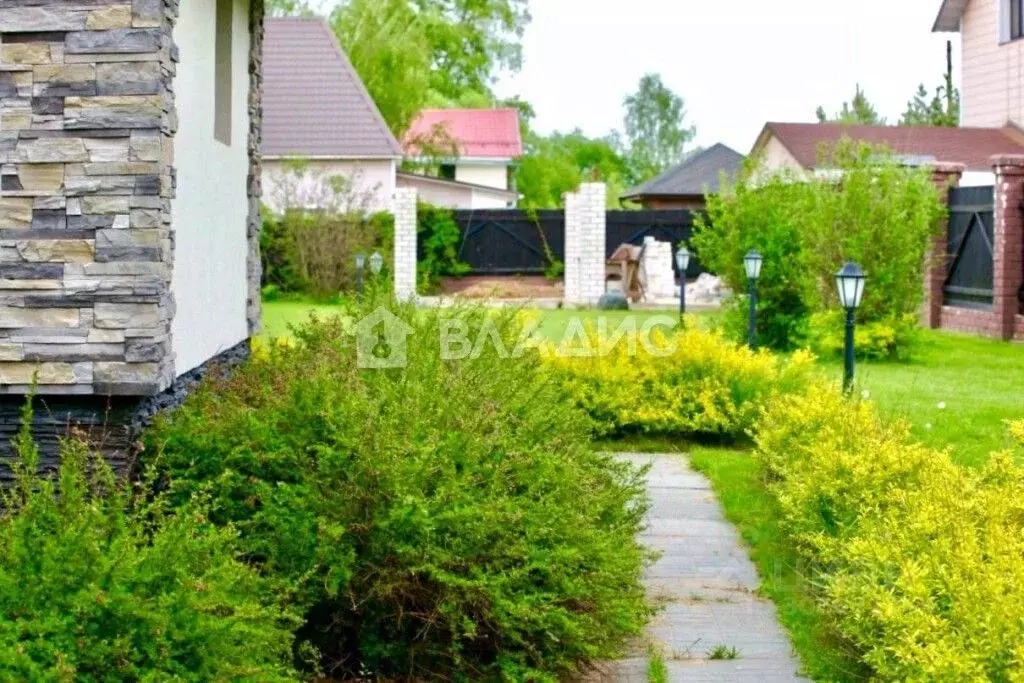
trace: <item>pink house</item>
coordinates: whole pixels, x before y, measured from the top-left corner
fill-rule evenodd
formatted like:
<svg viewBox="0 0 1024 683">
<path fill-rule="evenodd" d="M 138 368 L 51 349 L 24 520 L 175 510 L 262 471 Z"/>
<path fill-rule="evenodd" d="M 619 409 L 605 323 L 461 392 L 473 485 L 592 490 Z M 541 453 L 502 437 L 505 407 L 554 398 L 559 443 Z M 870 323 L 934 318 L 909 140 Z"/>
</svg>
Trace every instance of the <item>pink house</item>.
<svg viewBox="0 0 1024 683">
<path fill-rule="evenodd" d="M 524 154 L 516 109 L 425 109 L 412 124 L 405 137 L 404 146 L 407 159 L 420 166 L 417 173 L 400 173 L 397 181 L 398 187 L 415 187 L 422 199 L 438 205 L 459 208 L 490 209 L 514 206 L 517 196 L 512 179 L 515 163 Z"/>
</svg>

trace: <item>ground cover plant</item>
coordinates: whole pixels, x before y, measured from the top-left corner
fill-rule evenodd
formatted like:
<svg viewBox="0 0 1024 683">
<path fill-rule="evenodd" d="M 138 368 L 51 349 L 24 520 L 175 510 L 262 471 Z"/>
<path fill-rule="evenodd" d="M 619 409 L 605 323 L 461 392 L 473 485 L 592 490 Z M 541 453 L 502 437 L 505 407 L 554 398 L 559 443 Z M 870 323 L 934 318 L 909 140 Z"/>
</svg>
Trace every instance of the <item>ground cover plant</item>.
<svg viewBox="0 0 1024 683">
<path fill-rule="evenodd" d="M 39 454 L 28 431 L 32 410 L 26 406 L 22 431 L 17 440 L 16 483 L 0 493 L 0 681 L 220 680 L 295 680 L 291 665 L 292 631 L 298 621 L 266 598 L 263 578 L 235 558 L 237 532 L 230 526 L 216 527 L 207 521 L 207 508 L 201 499 L 187 501 L 176 514 L 167 511 L 165 497 L 143 498 L 132 486 L 116 479 L 99 457 L 90 455 L 82 444 L 68 440 L 61 447 L 61 468 L 56 476 L 37 474 Z"/>
<path fill-rule="evenodd" d="M 700 221 L 693 241 L 703 264 L 720 275 L 738 296 L 728 308 L 727 327 L 735 338 L 743 339 L 746 331 L 747 281 L 743 268 L 743 255 L 755 248 L 765 257 L 759 284 L 758 339 L 761 344 L 784 351 L 810 344 L 821 354 L 836 353 L 840 348 L 832 337 L 839 303 L 833 276 L 846 260 L 858 261 L 870 278 L 858 316 L 861 326 L 858 351 L 867 358 L 898 358 L 907 356 L 915 339 L 917 312 L 922 301 L 925 258 L 931 238 L 939 228 L 944 209 L 928 168 L 908 168 L 878 149 L 846 141 L 822 151 L 823 163 L 835 173 L 807 178 L 786 174 L 764 174 L 753 159 L 739 180 L 717 196 L 708 197 L 708 216 Z"/>
<path fill-rule="evenodd" d="M 489 324 L 511 346 L 519 328 L 518 317 L 475 309 L 438 311 L 394 310 L 410 331 L 404 367 L 375 371 L 359 367 L 353 321 L 374 307 L 296 328 L 291 343 L 266 345 L 255 359 L 230 377 L 211 381 L 150 435 L 148 451 L 158 460 L 174 494 L 186 500 L 196 491 L 208 491 L 215 504 L 213 520 L 238 526 L 247 558 L 271 582 L 271 592 L 305 615 L 295 651 L 307 671 L 338 677 L 362 675 L 407 678 L 554 680 L 594 659 L 615 656 L 626 637 L 639 633 L 648 615 L 640 582 L 646 555 L 635 539 L 646 507 L 641 474 L 589 448 L 587 419 L 543 372 L 535 352 L 508 361 L 489 343 L 475 359 L 441 360 L 437 347 L 442 324 L 453 316 L 472 331 Z M 369 343 L 378 353 L 398 340 L 389 337 Z"/>
</svg>

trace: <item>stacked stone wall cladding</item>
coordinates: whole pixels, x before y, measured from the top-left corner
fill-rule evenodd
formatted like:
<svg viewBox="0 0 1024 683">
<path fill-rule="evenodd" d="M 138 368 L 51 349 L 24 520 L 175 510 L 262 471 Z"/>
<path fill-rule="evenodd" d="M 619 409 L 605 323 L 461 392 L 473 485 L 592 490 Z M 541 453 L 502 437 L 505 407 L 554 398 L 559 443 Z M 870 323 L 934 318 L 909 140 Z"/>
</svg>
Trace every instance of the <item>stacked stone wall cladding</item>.
<svg viewBox="0 0 1024 683">
<path fill-rule="evenodd" d="M 172 34 L 180 0 L 1 0 L 0 5 L 0 393 L 24 394 L 35 377 L 40 394 L 149 396 L 167 389 L 176 376 L 171 341 L 171 322 L 176 311 L 171 289 L 174 247 L 171 205 L 175 193 L 174 136 L 177 127 L 173 85 L 178 57 Z M 249 172 L 248 321 L 251 331 L 259 329 L 259 235 L 261 84 L 263 2 L 254 0 L 251 13 Z"/>
<path fill-rule="evenodd" d="M 148 395 L 168 387 L 174 375 L 169 330 L 175 307 L 170 292 L 173 245 L 170 202 L 174 194 L 173 139 L 175 124 L 172 83 L 177 58 L 170 34 L 177 9 L 177 0 L 131 0 L 118 5 L 107 0 L 4 0 L 0 5 L 0 287 L 0 392 L 23 393 L 36 376 L 41 394 Z"/>
<path fill-rule="evenodd" d="M 179 56 L 173 38 L 180 0 L 0 0 L 0 481 L 25 394 L 35 381 L 37 396 L 33 429 L 46 463 L 55 463 L 57 439 L 76 426 L 88 433 L 104 455 L 121 470 L 132 460 L 139 431 L 155 412 L 177 405 L 208 368 L 228 366 L 248 356 L 248 340 L 194 370 L 177 377 L 171 343 L 171 323 L 176 312 L 171 287 L 175 239 L 170 210 L 175 196 L 174 137 L 177 126 L 173 86 Z M 248 322 L 252 333 L 259 328 L 262 55 L 264 10 L 262 0 L 251 0 L 249 27 L 251 32 L 249 117 Z"/>
</svg>

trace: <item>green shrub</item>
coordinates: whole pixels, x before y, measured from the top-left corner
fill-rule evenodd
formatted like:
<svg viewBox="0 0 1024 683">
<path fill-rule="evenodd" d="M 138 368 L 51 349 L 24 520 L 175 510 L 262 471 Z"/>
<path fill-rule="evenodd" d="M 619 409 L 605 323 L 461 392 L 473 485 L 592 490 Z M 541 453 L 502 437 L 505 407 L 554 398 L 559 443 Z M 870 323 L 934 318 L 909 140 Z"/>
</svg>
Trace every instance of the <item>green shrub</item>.
<svg viewBox="0 0 1024 683">
<path fill-rule="evenodd" d="M 356 283 L 356 254 L 368 255 L 379 251 L 387 264 L 393 251 L 394 222 L 391 214 L 334 213 L 290 208 L 278 216 L 266 210 L 260 240 L 264 289 L 274 287 L 278 293 L 306 294 L 316 297 L 331 297 L 343 292 L 355 291 Z M 363 278 L 371 277 L 367 265 Z"/>
<path fill-rule="evenodd" d="M 207 522 L 204 507 L 190 500 L 176 515 L 167 513 L 163 495 L 148 501 L 137 498 L 128 484 L 118 481 L 99 458 L 90 458 L 83 445 L 69 441 L 62 444 L 59 477 L 36 476 L 40 456 L 28 432 L 32 411 L 26 406 L 23 431 L 17 441 L 16 486 L 0 494 L 0 681 L 295 680 L 290 667 L 293 619 L 261 600 L 262 580 L 234 557 L 236 534 L 230 526 L 216 528 Z"/>
<path fill-rule="evenodd" d="M 814 387 L 808 394 L 779 398 L 757 426 L 758 457 L 765 465 L 787 529 L 818 573 L 810 579 L 821 588 L 821 603 L 840 635 L 854 645 L 879 680 L 943 681 L 1020 680 L 1024 664 L 1024 549 L 1021 522 L 1024 517 L 1024 471 L 1006 454 L 995 454 L 985 468 L 978 470 L 956 466 L 947 453 L 932 450 L 909 440 L 907 425 L 882 423 L 871 404 L 843 400 L 833 388 Z"/>
<path fill-rule="evenodd" d="M 418 279 L 421 290 L 426 292 L 435 289 L 443 276 L 460 276 L 470 273 L 470 266 L 459 259 L 462 234 L 455 220 L 451 209 L 435 206 L 420 202 L 417 207 L 418 235 Z"/>
<path fill-rule="evenodd" d="M 784 360 L 766 352 L 755 352 L 724 340 L 720 333 L 703 331 L 691 320 L 684 330 L 665 335 L 655 330 L 649 336 L 641 331 L 626 334 L 616 341 L 591 329 L 585 349 L 573 346 L 548 350 L 546 361 L 554 377 L 565 384 L 574 402 L 590 414 L 596 434 L 605 436 L 636 432 L 663 434 L 742 437 L 753 424 L 762 406 L 776 393 L 803 390 L 813 370 L 813 357 L 801 351 Z"/>
<path fill-rule="evenodd" d="M 889 355 L 900 355 L 903 341 L 913 342 L 913 334 L 906 334 L 910 318 L 922 304 L 925 258 L 930 241 L 938 228 L 944 209 L 928 168 L 905 168 L 883 151 L 846 140 L 822 156 L 837 175 L 803 178 L 788 174 L 766 174 L 752 161 L 738 182 L 708 200 L 708 217 L 699 220 L 693 242 L 703 263 L 723 278 L 738 295 L 726 328 L 736 335 L 744 334 L 747 284 L 742 257 L 750 249 L 759 249 L 766 259 L 759 283 L 758 343 L 777 349 L 793 349 L 806 343 L 809 316 L 835 310 L 839 306 L 834 275 L 846 259 L 857 261 L 869 276 L 858 318 L 862 323 L 900 323 Z"/>
<path fill-rule="evenodd" d="M 293 344 L 269 346 L 232 376 L 211 381 L 149 435 L 150 452 L 158 453 L 176 494 L 186 501 L 195 491 L 209 490 L 214 497 L 217 522 L 238 524 L 249 558 L 275 583 L 274 592 L 305 612 L 307 622 L 299 634 L 304 651 L 318 650 L 323 669 L 331 675 L 476 680 L 553 680 L 586 661 L 616 654 L 626 637 L 639 633 L 648 614 L 640 581 L 646 555 L 635 539 L 645 511 L 642 476 L 624 464 L 590 451 L 585 416 L 574 408 L 561 388 L 544 377 L 536 351 L 508 360 L 490 343 L 474 359 L 440 360 L 437 344 L 450 319 L 475 331 L 490 322 L 510 349 L 520 329 L 513 316 L 470 309 L 439 311 L 394 310 L 411 327 L 405 368 L 372 371 L 358 367 L 352 307 L 346 316 L 300 328 Z"/>
</svg>

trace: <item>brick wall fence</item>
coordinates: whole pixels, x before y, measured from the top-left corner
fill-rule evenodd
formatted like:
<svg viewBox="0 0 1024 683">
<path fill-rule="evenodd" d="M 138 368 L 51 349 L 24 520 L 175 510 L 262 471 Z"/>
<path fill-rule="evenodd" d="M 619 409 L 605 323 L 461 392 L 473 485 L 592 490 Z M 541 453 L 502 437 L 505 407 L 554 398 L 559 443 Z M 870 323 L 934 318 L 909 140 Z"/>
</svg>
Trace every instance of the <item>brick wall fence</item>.
<svg viewBox="0 0 1024 683">
<path fill-rule="evenodd" d="M 936 237 L 930 254 L 925 284 L 926 298 L 922 319 L 928 327 L 973 333 L 1007 340 L 1014 339 L 1024 341 L 1024 318 L 1022 314 L 1021 291 L 1024 284 L 1024 155 L 1000 155 L 991 158 L 995 174 L 993 304 L 990 309 L 969 309 L 943 305 L 943 287 L 948 269 L 947 256 L 947 235 L 945 229 Z M 935 182 L 945 190 L 958 185 L 964 169 L 962 165 L 937 165 L 934 171 Z M 948 200 L 948 192 L 943 191 L 943 197 Z"/>
</svg>

